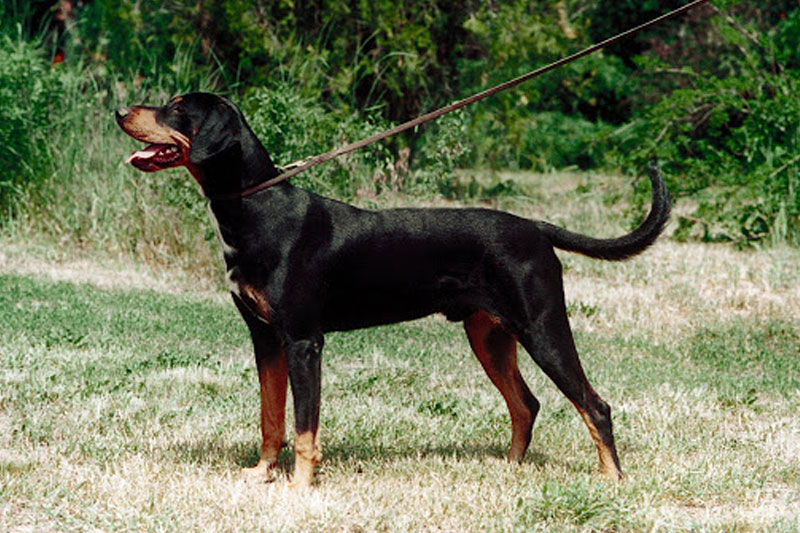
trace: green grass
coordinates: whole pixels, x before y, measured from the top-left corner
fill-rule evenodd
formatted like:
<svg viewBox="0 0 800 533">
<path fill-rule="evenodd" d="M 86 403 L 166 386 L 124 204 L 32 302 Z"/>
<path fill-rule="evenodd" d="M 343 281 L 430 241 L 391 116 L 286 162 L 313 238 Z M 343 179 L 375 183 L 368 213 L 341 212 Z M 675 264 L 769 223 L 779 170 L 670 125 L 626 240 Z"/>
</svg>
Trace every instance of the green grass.
<svg viewBox="0 0 800 533">
<path fill-rule="evenodd" d="M 739 254 L 725 249 L 666 243 L 627 264 L 608 264 L 565 255 L 567 295 L 578 347 L 591 381 L 612 406 L 626 482 L 609 485 L 597 474 L 597 460 L 589 435 L 573 408 L 523 353 L 521 370 L 543 405 L 526 462 L 520 466 L 505 463 L 510 430 L 505 406 L 470 353 L 461 327 L 435 317 L 405 324 L 327 336 L 323 374 L 322 439 L 324 456 L 313 492 L 295 495 L 285 487 L 293 459 L 290 449 L 281 453 L 279 481 L 268 485 L 249 484 L 238 471 L 258 459 L 258 392 L 249 339 L 232 305 L 219 293 L 179 284 L 169 292 L 130 284 L 129 275 L 110 269 L 76 273 L 76 281 L 55 281 L 51 273 L 27 274 L 0 267 L 0 459 L 0 530 L 211 531 L 267 530 L 424 531 L 797 531 L 800 526 L 800 423 L 796 415 L 800 406 L 800 312 L 790 304 L 800 293 L 800 255 L 792 250 Z"/>
</svg>

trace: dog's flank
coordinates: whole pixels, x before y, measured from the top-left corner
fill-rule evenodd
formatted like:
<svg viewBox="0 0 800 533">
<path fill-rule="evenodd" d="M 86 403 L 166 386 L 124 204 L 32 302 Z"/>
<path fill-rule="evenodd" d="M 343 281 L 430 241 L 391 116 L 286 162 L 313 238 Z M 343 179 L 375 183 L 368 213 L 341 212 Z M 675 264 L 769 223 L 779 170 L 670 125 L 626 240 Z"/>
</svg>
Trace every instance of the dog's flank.
<svg viewBox="0 0 800 533">
<path fill-rule="evenodd" d="M 603 259 L 621 260 L 646 250 L 662 232 L 669 215 L 669 199 L 659 172 L 651 165 L 652 207 L 646 220 L 630 234 L 614 239 L 594 239 L 547 224 L 488 209 L 402 209 L 367 211 L 282 183 L 243 198 L 242 192 L 279 174 L 269 155 L 252 132 L 239 110 L 228 100 L 206 93 L 192 93 L 173 99 L 165 107 L 136 107 L 119 109 L 116 121 L 132 137 L 155 145 L 135 153 L 128 161 L 143 171 L 186 165 L 207 196 L 223 250 L 234 301 L 251 333 L 261 387 L 262 444 L 259 463 L 251 473 L 270 479 L 284 435 L 282 422 L 287 384 L 292 387 L 295 423 L 295 459 L 293 486 L 308 486 L 321 455 L 319 441 L 321 358 L 325 332 L 367 327 L 442 313 L 450 320 L 463 322 L 471 346 L 488 376 L 506 400 L 512 423 L 511 461 L 523 460 L 540 405 L 517 369 L 518 342 L 579 411 L 597 447 L 602 472 L 614 480 L 622 477 L 613 436 L 610 409 L 589 384 L 576 353 L 565 307 L 560 265 L 553 246 Z"/>
</svg>

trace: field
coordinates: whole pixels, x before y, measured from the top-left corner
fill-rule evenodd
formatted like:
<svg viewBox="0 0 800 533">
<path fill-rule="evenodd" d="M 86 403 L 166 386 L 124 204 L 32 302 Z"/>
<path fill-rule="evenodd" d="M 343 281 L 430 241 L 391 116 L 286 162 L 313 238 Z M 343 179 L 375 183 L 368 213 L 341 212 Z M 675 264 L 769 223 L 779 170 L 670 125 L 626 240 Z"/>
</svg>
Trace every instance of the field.
<svg viewBox="0 0 800 533">
<path fill-rule="evenodd" d="M 520 369 L 542 404 L 528 458 L 520 467 L 504 461 L 511 428 L 503 401 L 472 356 L 460 326 L 435 317 L 401 325 L 327 336 L 323 367 L 322 443 L 324 458 L 312 491 L 295 493 L 285 487 L 293 460 L 290 446 L 281 455 L 279 480 L 270 484 L 250 484 L 239 472 L 258 458 L 258 386 L 249 340 L 233 307 L 212 278 L 197 279 L 191 272 L 71 253 L 16 238 L 0 242 L 0 512 L 1 531 L 800 531 L 800 250 L 737 251 L 729 246 L 661 241 L 647 253 L 626 263 L 605 263 L 563 253 L 567 299 L 578 348 L 592 383 L 612 407 L 625 482 L 611 485 L 598 475 L 595 448 L 576 411 L 523 353 Z M 531 194 L 532 202 L 509 197 L 498 206 L 564 223 L 581 231 L 611 235 L 622 232 L 621 207 L 588 200 L 578 176 L 560 181 L 550 174 L 544 181 L 567 184 Z"/>
</svg>

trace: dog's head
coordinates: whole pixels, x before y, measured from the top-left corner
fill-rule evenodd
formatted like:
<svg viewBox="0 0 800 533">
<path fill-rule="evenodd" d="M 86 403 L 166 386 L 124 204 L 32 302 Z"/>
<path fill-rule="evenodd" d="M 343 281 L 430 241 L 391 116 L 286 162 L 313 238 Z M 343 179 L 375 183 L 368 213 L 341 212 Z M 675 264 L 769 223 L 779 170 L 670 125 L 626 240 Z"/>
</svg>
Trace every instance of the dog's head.
<svg viewBox="0 0 800 533">
<path fill-rule="evenodd" d="M 275 170 L 266 152 L 250 130 L 238 108 L 225 98 L 209 93 L 191 93 L 175 97 L 162 107 L 143 106 L 121 107 L 116 112 L 116 119 L 120 127 L 130 136 L 149 145 L 145 149 L 132 153 L 125 161 L 140 170 L 149 172 L 185 165 L 207 192 L 215 190 L 235 189 L 244 185 L 246 180 L 260 178 L 259 174 L 274 174 Z M 227 179 L 239 176 L 236 183 L 218 183 L 223 177 Z"/>
<path fill-rule="evenodd" d="M 116 110 L 116 119 L 121 128 L 132 137 L 149 145 L 145 148 L 130 155 L 126 161 L 142 171 L 155 171 L 182 165 L 202 165 L 205 161 L 237 144 L 240 140 L 242 124 L 241 112 L 225 98 L 209 93 L 191 93 L 175 97 L 162 107 L 143 106 L 123 107 Z"/>
</svg>

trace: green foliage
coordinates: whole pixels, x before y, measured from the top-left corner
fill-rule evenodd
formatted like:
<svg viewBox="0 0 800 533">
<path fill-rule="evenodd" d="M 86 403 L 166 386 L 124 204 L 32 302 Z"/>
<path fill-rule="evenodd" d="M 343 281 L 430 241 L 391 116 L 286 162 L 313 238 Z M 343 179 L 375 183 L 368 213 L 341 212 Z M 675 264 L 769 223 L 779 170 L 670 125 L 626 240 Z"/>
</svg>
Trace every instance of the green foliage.
<svg viewBox="0 0 800 533">
<path fill-rule="evenodd" d="M 662 14 L 688 4 L 691 0 L 617 0 L 611 9 L 608 3 L 602 2 L 593 2 L 588 6 L 588 17 L 591 21 L 589 32 L 593 41 L 598 42 L 610 37 L 625 29 L 632 28 L 653 19 Z M 651 49 L 654 39 L 674 41 L 675 33 L 681 30 L 682 21 L 678 20 L 668 21 L 614 45 L 610 49 L 614 56 L 618 57 L 632 66 L 633 58 Z M 702 18 L 703 14 L 697 10 L 687 14 L 686 18 Z"/>
<path fill-rule="evenodd" d="M 376 118 L 374 122 L 362 119 L 357 115 L 342 116 L 324 109 L 317 101 L 303 96 L 288 84 L 280 84 L 272 88 L 259 88 L 249 93 L 243 104 L 243 109 L 253 130 L 270 153 L 277 166 L 285 165 L 310 156 L 322 154 L 342 145 L 359 140 L 385 129 L 385 124 Z M 366 193 L 378 192 L 388 185 L 388 175 L 391 158 L 388 149 L 379 142 L 363 149 L 312 168 L 293 179 L 293 183 L 325 194 L 348 198 L 355 196 L 357 192 Z"/>
<path fill-rule="evenodd" d="M 327 151 L 529 71 L 685 2 L 621 1 L 612 9 L 602 2 L 581 0 L 478 2 L 384 0 L 343 3 L 335 0 L 252 2 L 241 0 L 98 0 L 78 3 L 68 22 L 52 20 L 54 2 L 8 0 L 0 11 L 0 213 L 30 220 L 51 233 L 91 242 L 118 214 L 153 227 L 138 233 L 115 226 L 120 250 L 136 249 L 136 242 L 158 240 L 151 201 L 165 203 L 165 217 L 181 209 L 190 228 L 179 228 L 158 247 L 168 249 L 211 236 L 198 228 L 204 218 L 193 183 L 183 173 L 134 177 L 119 165 L 113 150 L 129 150 L 108 118 L 118 103 L 159 102 L 174 94 L 196 89 L 223 92 L 240 101 L 279 164 Z M 792 0 L 777 0 L 761 6 L 739 0 L 721 0 L 640 35 L 621 46 L 588 57 L 414 131 L 324 165 L 294 180 L 297 184 L 344 198 L 390 191 L 472 197 L 513 193 L 514 186 L 459 185 L 451 179 L 455 170 L 464 166 L 548 171 L 567 167 L 624 169 L 639 174 L 651 156 L 659 157 L 674 196 L 685 201 L 676 236 L 709 240 L 800 242 L 799 143 L 800 11 Z M 55 194 L 89 188 L 96 196 L 70 194 L 57 222 L 37 219 L 53 210 Z M 55 45 L 67 51 L 65 64 L 49 65 Z"/>
<path fill-rule="evenodd" d="M 468 158 L 474 147 L 470 144 L 469 119 L 468 113 L 462 110 L 441 117 L 427 127 L 421 137 L 417 151 L 413 174 L 406 184 L 406 188 L 410 190 L 432 190 L 446 193 L 452 191 L 452 187 L 455 182 L 454 173 L 460 162 Z"/>
<path fill-rule="evenodd" d="M 344 3 L 330 0 L 309 4 L 278 2 L 255 4 L 239 0 L 170 2 L 98 0 L 82 10 L 77 30 L 93 57 L 102 58 L 104 67 L 115 73 L 147 73 L 144 83 L 152 83 L 152 77 L 170 76 L 170 59 L 180 53 L 195 66 L 216 62 L 224 79 L 246 79 L 248 87 L 274 87 L 276 83 L 286 83 L 302 96 L 314 99 L 326 110 L 346 117 L 357 111 L 372 121 L 376 109 L 385 120 L 401 122 L 493 83 L 516 76 L 584 44 L 582 22 L 568 19 L 581 3 L 551 0 L 534 6 L 522 0 L 494 5 L 475 2 L 459 3 L 455 10 L 452 0 L 425 3 L 388 1 Z M 531 165 L 524 142 L 533 115 L 542 110 L 581 114 L 591 120 L 611 109 L 619 85 L 618 66 L 606 67 L 607 62 L 587 60 L 575 71 L 527 84 L 525 89 L 498 96 L 475 109 L 470 135 L 476 145 L 472 163 L 526 168 Z M 410 144 L 413 150 L 423 149 L 417 132 L 408 132 L 404 139 L 390 141 L 395 153 Z M 552 167 L 564 160 L 577 164 L 574 154 L 554 152 Z"/>
<path fill-rule="evenodd" d="M 583 169 L 596 168 L 603 158 L 603 154 L 598 148 L 597 139 L 604 130 L 603 124 L 590 121 L 578 115 L 566 115 L 560 112 L 542 112 L 531 117 L 530 125 L 524 135 L 522 149 L 519 155 L 521 166 L 539 171 L 547 171 L 576 165 Z"/>
<path fill-rule="evenodd" d="M 497 95 L 468 109 L 473 118 L 470 134 L 476 145 L 472 164 L 488 165 L 494 168 L 528 168 L 543 170 L 575 165 L 585 168 L 598 164 L 597 154 L 586 152 L 606 120 L 617 123 L 627 118 L 628 94 L 636 89 L 628 80 L 630 70 L 617 58 L 597 54 L 583 59 Z M 571 19 L 569 14 L 580 10 L 577 2 L 551 2 L 535 4 L 519 2 L 484 5 L 465 25 L 477 38 L 485 53 L 475 58 L 464 58 L 459 65 L 463 93 L 470 94 L 526 73 L 589 45 L 585 22 L 579 18 Z"/>
<path fill-rule="evenodd" d="M 293 184 L 313 190 L 319 193 L 349 199 L 358 195 L 373 196 L 387 190 L 402 191 L 413 194 L 429 194 L 446 188 L 458 164 L 469 152 L 467 119 L 465 113 L 455 113 L 439 119 L 425 128 L 414 171 L 409 170 L 408 161 L 398 162 L 392 152 L 389 142 L 378 142 L 314 167 L 292 179 Z M 277 166 L 285 165 L 310 156 L 320 155 L 336 148 L 384 131 L 390 126 L 377 114 L 347 114 L 324 107 L 318 100 L 303 94 L 303 90 L 286 81 L 282 81 L 271 87 L 251 90 L 243 100 L 242 107 L 253 130 L 270 153 Z"/>
<path fill-rule="evenodd" d="M 35 42 L 29 42 L 21 37 L 21 28 L 17 28 L 17 35 L 0 35 L 0 170 L 0 214 L 6 214 L 12 209 L 15 196 L 24 188 L 42 181 L 44 171 L 51 156 L 51 134 L 53 122 L 58 120 L 59 84 L 58 78 L 45 61 L 42 48 Z"/>
<path fill-rule="evenodd" d="M 51 65 L 51 45 L 45 33 L 33 38 L 25 37 L 25 28 L 37 26 L 21 20 L 10 29 L 4 17 L 0 37 L 0 190 L 0 222 L 4 231 L 40 235 L 79 247 L 95 247 L 114 253 L 132 253 L 148 261 L 160 263 L 188 260 L 196 268 L 208 268 L 208 247 L 197 244 L 215 238 L 207 225 L 207 214 L 196 186 L 184 171 L 146 175 L 124 166 L 123 159 L 138 144 L 121 132 L 113 119 L 113 110 L 117 105 L 143 102 L 158 103 L 179 92 L 210 87 L 214 77 L 210 69 L 193 69 L 184 52 L 178 50 L 168 62 L 168 67 L 145 80 L 124 76 L 109 64 L 82 55 L 77 45 L 67 50 L 67 62 Z"/>
<path fill-rule="evenodd" d="M 81 7 L 74 25 L 71 29 L 73 54 L 88 56 L 95 61 L 100 75 L 128 79 L 136 78 L 140 90 L 151 91 L 169 87 L 174 93 L 185 92 L 198 86 L 211 87 L 230 72 L 216 65 L 208 50 L 203 57 L 203 43 L 198 37 L 195 26 L 205 19 L 195 2 L 163 2 L 155 0 L 96 0 Z"/>
<path fill-rule="evenodd" d="M 221 40 L 216 40 L 225 56 L 241 60 L 242 74 L 255 85 L 268 84 L 277 77 L 291 76 L 294 83 L 324 91 L 324 99 L 333 107 L 361 110 L 380 105 L 384 118 L 393 121 L 403 121 L 416 115 L 432 102 L 441 102 L 454 93 L 449 80 L 454 78 L 453 61 L 458 48 L 467 40 L 461 24 L 474 9 L 473 2 L 455 3 L 451 0 L 424 2 L 384 0 L 345 3 L 333 0 L 322 0 L 310 3 L 276 2 L 264 6 L 238 0 L 219 1 L 224 22 L 220 34 L 238 37 L 226 48 Z M 315 68 L 298 72 L 286 58 L 294 58 L 302 53 Z"/>
<path fill-rule="evenodd" d="M 625 529 L 627 519 L 623 504 L 608 491 L 606 486 L 585 476 L 579 476 L 576 480 L 566 483 L 555 481 L 548 481 L 542 485 L 540 498 L 534 503 L 519 499 L 516 510 L 520 523 L 531 529 L 545 521 L 552 522 L 563 522 L 584 527 L 593 531 L 609 531 Z"/>
<path fill-rule="evenodd" d="M 745 241 L 771 239 L 776 242 L 800 242 L 800 136 L 800 74 L 786 66 L 796 57 L 795 37 L 800 11 L 795 11 L 768 33 L 756 38 L 757 32 L 726 16 L 715 20 L 714 28 L 724 45 L 737 48 L 741 53 L 728 55 L 722 72 L 697 72 L 685 67 L 681 74 L 691 82 L 689 86 L 674 90 L 654 105 L 643 109 L 630 128 L 621 135 L 615 157 L 634 171 L 643 168 L 649 158 L 656 156 L 663 163 L 673 195 L 690 197 L 697 205 L 696 211 L 680 219 L 679 237 L 699 236 L 705 240 Z M 641 65 L 656 76 L 669 69 L 663 62 L 651 59 Z M 788 62 L 779 64 L 778 57 Z"/>
</svg>

